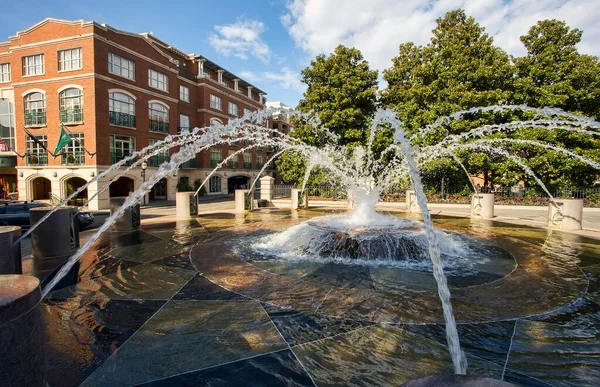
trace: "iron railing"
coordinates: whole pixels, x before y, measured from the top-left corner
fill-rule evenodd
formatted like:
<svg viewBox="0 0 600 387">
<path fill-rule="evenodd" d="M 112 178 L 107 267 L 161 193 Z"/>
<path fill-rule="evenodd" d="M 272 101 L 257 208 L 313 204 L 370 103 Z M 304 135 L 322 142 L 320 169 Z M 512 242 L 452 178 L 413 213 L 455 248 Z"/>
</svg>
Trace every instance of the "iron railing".
<svg viewBox="0 0 600 387">
<path fill-rule="evenodd" d="M 310 186 L 305 188 L 308 195 L 309 199 L 316 200 L 343 200 L 347 199 L 347 190 L 344 188 L 332 186 Z"/>
<path fill-rule="evenodd" d="M 71 123 L 76 123 L 83 122 L 83 109 L 79 108 L 72 108 L 70 109 L 66 109 L 60 110 L 59 114 L 61 122 L 66 124 Z"/>
<path fill-rule="evenodd" d="M 252 169 L 252 163 L 250 162 L 244 162 L 243 165 L 244 169 Z"/>
<path fill-rule="evenodd" d="M 198 167 L 198 164 L 196 159 L 192 159 L 185 162 L 180 165 L 180 169 L 194 169 Z"/>
<path fill-rule="evenodd" d="M 114 164 L 122 160 L 131 155 L 130 152 L 113 152 L 115 151 L 111 152 L 110 153 L 111 164 Z M 134 160 L 133 158 L 132 160 L 128 160 L 124 165 L 129 166 L 133 164 Z"/>
<path fill-rule="evenodd" d="M 61 156 L 61 165 L 81 165 L 85 164 L 85 156 L 83 152 L 74 152 L 70 153 L 62 153 Z"/>
<path fill-rule="evenodd" d="M 294 185 L 274 185 L 273 188 L 273 197 L 276 198 L 291 198 L 291 189 L 297 187 Z"/>
<path fill-rule="evenodd" d="M 27 155 L 27 165 L 30 166 L 37 166 L 48 165 L 48 154 L 46 153 L 34 153 L 36 154 L 31 154 Z"/>
<path fill-rule="evenodd" d="M 129 127 L 136 128 L 136 116 L 130 114 L 112 111 L 109 111 L 109 120 L 110 124 Z"/>
<path fill-rule="evenodd" d="M 169 122 L 167 122 L 160 120 L 150 118 L 149 121 L 149 130 L 151 131 L 165 133 L 169 133 Z"/>
<path fill-rule="evenodd" d="M 237 169 L 239 166 L 239 162 L 237 161 L 229 160 L 227 163 L 229 169 Z"/>
<path fill-rule="evenodd" d="M 171 156 L 162 154 L 160 155 L 154 155 L 149 158 L 149 165 L 152 167 L 158 167 L 162 164 L 170 161 L 170 157 Z"/>
<path fill-rule="evenodd" d="M 210 162 L 211 169 L 212 168 L 218 167 L 216 166 L 223 161 L 221 160 L 211 159 Z"/>
<path fill-rule="evenodd" d="M 178 70 L 178 75 L 195 82 L 197 79 L 197 75 L 192 72 L 186 69 L 180 67 Z"/>
<path fill-rule="evenodd" d="M 25 112 L 25 126 L 33 126 L 46 125 L 46 111 L 44 110 L 36 110 L 38 111 L 33 111 Z"/>
</svg>

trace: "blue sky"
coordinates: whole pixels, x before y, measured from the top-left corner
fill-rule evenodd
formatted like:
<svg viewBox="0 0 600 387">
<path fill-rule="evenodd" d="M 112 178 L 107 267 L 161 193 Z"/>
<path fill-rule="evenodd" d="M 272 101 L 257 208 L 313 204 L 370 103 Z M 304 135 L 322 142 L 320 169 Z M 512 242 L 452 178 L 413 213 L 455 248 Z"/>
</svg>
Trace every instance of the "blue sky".
<svg viewBox="0 0 600 387">
<path fill-rule="evenodd" d="M 17 31 L 25 29 L 47 17 L 71 20 L 85 19 L 108 24 L 116 28 L 132 32 L 149 32 L 184 52 L 202 54 L 267 92 L 269 101 L 280 101 L 294 107 L 302 96 L 305 87 L 300 81 L 300 71 L 310 64 L 310 60 L 320 53 L 329 53 L 339 44 L 359 48 L 372 67 L 381 71 L 389 66 L 401 43 L 412 41 L 418 44 L 426 44 L 429 40 L 437 18 L 456 8 L 462 8 L 479 22 L 494 39 L 496 44 L 512 55 L 519 56 L 525 53 L 518 38 L 540 19 L 551 18 L 565 20 L 570 26 L 582 29 L 585 34 L 579 48 L 580 52 L 595 55 L 600 55 L 600 24 L 596 19 L 600 11 L 600 0 L 307 0 L 221 0 L 217 2 L 180 0 L 113 1 L 22 0 L 4 3 L 0 15 L 0 41 L 5 41 Z"/>
</svg>

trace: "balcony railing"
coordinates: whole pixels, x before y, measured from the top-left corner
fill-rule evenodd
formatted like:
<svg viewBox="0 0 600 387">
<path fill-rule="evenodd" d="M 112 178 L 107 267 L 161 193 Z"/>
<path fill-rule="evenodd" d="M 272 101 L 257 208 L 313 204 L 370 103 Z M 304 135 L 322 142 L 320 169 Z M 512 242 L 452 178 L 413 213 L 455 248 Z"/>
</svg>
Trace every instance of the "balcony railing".
<svg viewBox="0 0 600 387">
<path fill-rule="evenodd" d="M 227 164 L 229 169 L 237 169 L 239 165 L 238 161 L 233 161 L 231 160 L 227 162 Z"/>
<path fill-rule="evenodd" d="M 190 80 L 195 81 L 197 80 L 197 75 L 192 72 L 183 68 L 179 68 L 178 71 L 178 75 Z"/>
<path fill-rule="evenodd" d="M 85 164 L 84 152 L 74 152 L 72 153 L 63 153 L 61 156 L 61 165 L 81 165 Z"/>
<path fill-rule="evenodd" d="M 132 154 L 129 152 L 118 152 L 112 151 L 110 152 L 111 164 L 114 164 L 130 156 Z M 128 161 L 123 165 L 129 166 L 133 164 L 134 160 L 133 159 Z"/>
<path fill-rule="evenodd" d="M 35 111 L 25 112 L 25 126 L 37 126 L 46 125 L 46 111 L 44 110 L 37 110 L 39 111 Z"/>
<path fill-rule="evenodd" d="M 222 160 L 218 160 L 212 159 L 211 158 L 210 163 L 211 168 L 213 168 L 217 167 L 218 164 L 221 163 Z"/>
<path fill-rule="evenodd" d="M 73 123 L 78 123 L 83 122 L 83 110 L 80 108 L 71 108 L 73 109 L 68 109 L 60 110 L 60 120 L 61 122 L 66 124 Z"/>
<path fill-rule="evenodd" d="M 151 131 L 164 133 L 168 133 L 169 131 L 169 122 L 167 122 L 150 118 L 149 121 L 149 130 Z"/>
<path fill-rule="evenodd" d="M 256 165 L 257 169 L 262 169 L 264 165 L 264 163 L 258 163 L 258 161 Z"/>
<path fill-rule="evenodd" d="M 135 128 L 136 126 L 136 119 L 135 115 L 113 111 L 109 111 L 109 120 L 110 124 L 123 126 Z"/>
<path fill-rule="evenodd" d="M 185 162 L 180 165 L 180 169 L 196 169 L 198 165 L 196 158 Z"/>
<path fill-rule="evenodd" d="M 252 169 L 252 163 L 250 162 L 244 162 L 244 169 Z"/>
<path fill-rule="evenodd" d="M 150 157 L 149 160 L 149 165 L 153 167 L 157 167 L 166 162 L 170 162 L 170 156 L 165 154 L 161 155 L 155 155 Z"/>
<path fill-rule="evenodd" d="M 47 153 L 37 153 L 35 154 L 31 154 L 27 155 L 27 165 L 30 166 L 37 166 L 48 165 L 48 157 Z"/>
</svg>

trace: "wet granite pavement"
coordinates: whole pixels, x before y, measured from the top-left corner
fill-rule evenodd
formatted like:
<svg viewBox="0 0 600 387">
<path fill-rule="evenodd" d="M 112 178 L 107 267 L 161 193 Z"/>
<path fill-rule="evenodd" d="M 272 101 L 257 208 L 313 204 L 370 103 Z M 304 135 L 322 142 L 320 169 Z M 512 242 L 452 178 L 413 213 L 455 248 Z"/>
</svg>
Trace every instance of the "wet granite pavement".
<svg viewBox="0 0 600 387">
<path fill-rule="evenodd" d="M 226 245 L 237 243 L 234 237 L 266 225 L 275 228 L 324 214 L 319 211 L 262 211 L 239 215 L 228 213 L 205 214 L 191 221 L 176 221 L 169 218 L 143 223 L 141 231 L 132 233 L 106 233 L 82 259 L 78 284 L 53 291 L 42 303 L 44 326 L 47 383 L 51 386 L 177 386 L 182 385 L 199 386 L 396 386 L 408 380 L 436 373 L 452 373 L 452 364 L 447 350 L 444 328 L 430 287 L 417 292 L 382 289 L 381 271 L 360 267 L 336 270 L 335 266 L 301 265 L 289 267 L 242 260 L 228 254 Z M 465 318 L 458 327 L 461 343 L 469 362 L 469 373 L 493 377 L 521 385 L 600 385 L 600 242 L 570 234 L 499 223 L 478 223 L 465 219 L 437 217 L 437 225 L 493 239 L 492 232 L 503 245 L 516 238 L 513 249 L 525 248 L 531 256 L 522 265 L 549 289 L 556 285 L 560 298 L 537 307 L 528 300 L 520 308 L 512 308 L 518 297 L 506 302 L 497 301 L 495 292 L 502 284 L 453 289 L 457 295 L 456 314 Z M 480 314 L 487 296 L 490 300 L 483 319 L 468 320 Z M 221 237 L 223 250 L 210 247 Z M 469 302 L 476 295 L 481 305 Z M 545 265 L 534 265 L 537 256 Z M 560 257 L 565 267 L 554 262 Z M 403 318 L 392 319 L 394 313 Z"/>
</svg>

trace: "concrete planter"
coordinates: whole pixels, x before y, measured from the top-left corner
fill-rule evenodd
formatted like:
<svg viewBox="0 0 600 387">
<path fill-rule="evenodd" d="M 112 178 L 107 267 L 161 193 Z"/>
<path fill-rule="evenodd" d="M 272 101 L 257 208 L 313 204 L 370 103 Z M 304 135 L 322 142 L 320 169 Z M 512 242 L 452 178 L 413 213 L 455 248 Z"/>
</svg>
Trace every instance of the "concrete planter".
<svg viewBox="0 0 600 387">
<path fill-rule="evenodd" d="M 139 230 L 141 222 L 140 206 L 139 203 L 133 206 L 126 209 L 124 213 L 118 218 L 112 227 L 112 231 L 122 232 L 126 232 L 130 231 Z M 110 212 L 111 216 L 121 207 L 128 198 L 129 197 L 114 197 L 110 199 Z"/>
<path fill-rule="evenodd" d="M 550 203 L 548 209 L 548 226 L 554 228 L 566 230 L 582 230 L 583 206 L 583 199 L 556 199 L 556 206 L 554 203 Z"/>
<path fill-rule="evenodd" d="M 308 198 L 306 192 L 302 193 L 299 189 L 293 188 L 295 189 L 291 189 L 291 206 L 292 210 L 294 210 L 300 208 L 308 208 Z"/>
<path fill-rule="evenodd" d="M 14 242 L 21 236 L 21 227 L 15 226 L 0 226 L 0 274 L 22 274 L 21 247 L 19 242 L 16 246 L 13 246 Z"/>
<path fill-rule="evenodd" d="M 406 193 L 406 206 L 407 212 L 412 213 L 420 213 L 422 212 L 420 207 L 418 203 L 416 194 L 414 190 L 407 190 Z"/>
<path fill-rule="evenodd" d="M 476 193 L 472 195 L 471 210 L 471 218 L 480 218 L 489 219 L 494 217 L 494 193 Z"/>
</svg>

